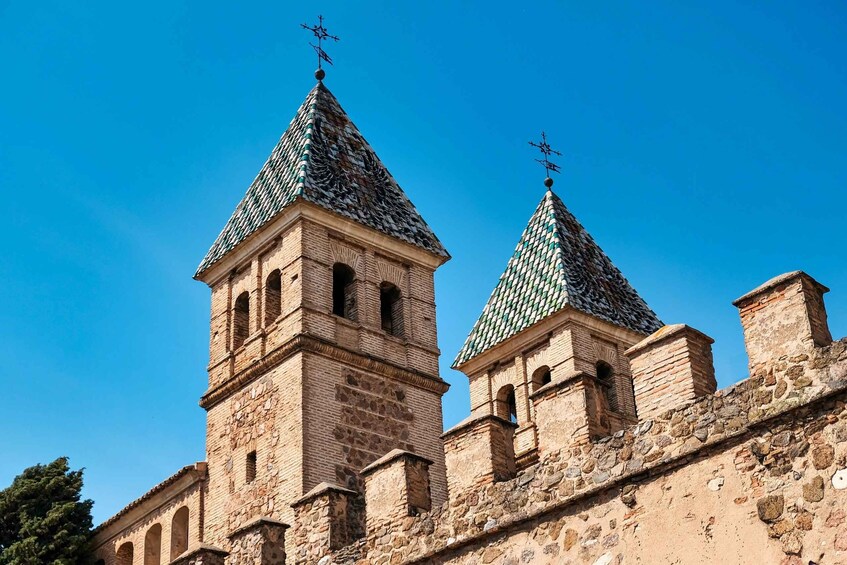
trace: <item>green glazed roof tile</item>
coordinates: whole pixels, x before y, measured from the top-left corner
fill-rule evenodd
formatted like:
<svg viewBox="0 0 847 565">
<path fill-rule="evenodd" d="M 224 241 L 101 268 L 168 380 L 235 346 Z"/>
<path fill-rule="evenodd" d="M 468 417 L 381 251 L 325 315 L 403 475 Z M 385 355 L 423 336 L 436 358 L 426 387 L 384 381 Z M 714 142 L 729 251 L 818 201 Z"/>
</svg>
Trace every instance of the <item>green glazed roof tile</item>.
<svg viewBox="0 0 847 565">
<path fill-rule="evenodd" d="M 440 256 L 450 257 L 446 250 L 330 92 L 322 83 L 318 83 L 308 95 L 280 140 L 198 268 L 196 278 L 275 217 L 298 197 L 386 234 Z"/>
<path fill-rule="evenodd" d="M 531 218 L 503 274 L 454 362 L 455 368 L 567 306 L 642 334 L 650 334 L 662 326 L 661 322 L 553 191 L 548 191 Z"/>
</svg>

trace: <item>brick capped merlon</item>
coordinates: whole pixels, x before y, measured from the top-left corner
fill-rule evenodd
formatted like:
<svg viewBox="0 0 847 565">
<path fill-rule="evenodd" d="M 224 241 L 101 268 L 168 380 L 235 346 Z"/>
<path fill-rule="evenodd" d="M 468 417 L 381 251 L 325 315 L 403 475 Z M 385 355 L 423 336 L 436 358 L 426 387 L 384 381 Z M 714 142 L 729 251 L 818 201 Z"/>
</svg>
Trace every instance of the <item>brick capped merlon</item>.
<svg viewBox="0 0 847 565">
<path fill-rule="evenodd" d="M 538 450 L 541 457 L 569 447 L 583 445 L 591 440 L 608 435 L 618 425 L 610 419 L 612 415 L 608 410 L 605 386 L 597 377 L 582 371 L 571 371 L 536 390 L 530 396 L 535 412 Z"/>
<path fill-rule="evenodd" d="M 182 554 L 172 561 L 169 565 L 224 565 L 228 552 L 215 546 L 207 544 L 201 544 L 196 547 Z"/>
<path fill-rule="evenodd" d="M 331 551 L 344 546 L 352 541 L 351 530 L 351 502 L 358 494 L 351 490 L 325 482 L 318 485 L 291 505 L 295 512 L 294 544 L 297 549 L 294 562 L 299 563 L 315 562 Z"/>
<path fill-rule="evenodd" d="M 257 517 L 229 534 L 231 550 L 227 560 L 227 565 L 285 565 L 286 558 L 285 549 L 285 532 L 289 527 L 286 523 L 266 517 Z"/>
<path fill-rule="evenodd" d="M 494 415 L 483 415 L 466 419 L 443 434 L 449 498 L 452 502 L 491 483 L 512 479 L 515 475 L 516 469 L 513 437 L 517 424 Z"/>
<path fill-rule="evenodd" d="M 794 271 L 774 278 L 734 301 L 733 305 L 739 309 L 749 361 L 751 377 L 766 374 L 771 364 L 799 354 L 803 354 L 814 348 L 828 345 L 833 341 L 828 327 L 823 295 L 830 290 L 802 271 Z"/>
<path fill-rule="evenodd" d="M 714 340 L 701 332 L 684 324 L 675 324 L 664 327 L 626 351 L 632 372 L 637 410 L 640 420 L 649 419 L 671 408 L 694 402 L 696 398 L 714 393 L 717 389 L 711 346 Z"/>
<path fill-rule="evenodd" d="M 406 451 L 395 449 L 366 467 L 361 472 L 365 486 L 366 525 L 368 533 L 372 534 L 382 528 L 391 529 L 393 525 L 407 517 L 430 511 L 432 506 L 429 472 L 429 466 L 434 462 L 419 455 Z"/>
</svg>

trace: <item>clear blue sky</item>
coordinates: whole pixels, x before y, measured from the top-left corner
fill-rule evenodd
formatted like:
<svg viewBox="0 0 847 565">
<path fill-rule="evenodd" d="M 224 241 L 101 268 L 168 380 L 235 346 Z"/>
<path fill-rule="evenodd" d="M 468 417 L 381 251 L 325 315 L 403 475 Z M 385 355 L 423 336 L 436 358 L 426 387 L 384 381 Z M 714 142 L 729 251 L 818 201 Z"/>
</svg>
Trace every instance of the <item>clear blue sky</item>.
<svg viewBox="0 0 847 565">
<path fill-rule="evenodd" d="M 323 13 L 331 31 L 341 36 L 326 82 L 454 257 L 436 276 L 442 374 L 453 385 L 444 402 L 446 426 L 460 420 L 469 410 L 466 379 L 448 367 L 475 320 L 543 193 L 542 174 L 527 143 L 545 129 L 563 155 L 555 189 L 665 323 L 685 322 L 713 336 L 719 384 L 725 387 L 746 375 L 746 359 L 733 299 L 776 274 L 802 268 L 833 289 L 827 298 L 833 335 L 847 335 L 847 236 L 845 230 L 847 171 L 847 9 L 842 2 L 693 3 L 687 2 L 412 3 L 308 2 L 40 2 L 0 0 L 0 212 L 0 296 L 0 487 L 27 465 L 68 454 L 74 466 L 86 468 L 86 495 L 94 499 L 97 523 L 185 464 L 204 459 L 204 412 L 196 404 L 206 385 L 209 291 L 190 276 L 313 84 L 314 56 L 299 25 Z"/>
</svg>

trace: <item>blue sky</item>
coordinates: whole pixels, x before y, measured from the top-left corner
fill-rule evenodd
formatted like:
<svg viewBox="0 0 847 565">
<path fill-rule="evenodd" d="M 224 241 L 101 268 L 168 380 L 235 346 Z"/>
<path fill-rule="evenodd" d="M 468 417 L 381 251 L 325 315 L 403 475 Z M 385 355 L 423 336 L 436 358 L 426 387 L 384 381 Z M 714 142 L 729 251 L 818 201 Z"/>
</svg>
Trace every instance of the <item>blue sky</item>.
<svg viewBox="0 0 847 565">
<path fill-rule="evenodd" d="M 314 56 L 299 25 L 323 13 L 332 32 L 341 35 L 326 82 L 454 257 L 436 276 L 442 375 L 453 385 L 443 404 L 448 427 L 469 410 L 465 377 L 449 368 L 543 193 L 542 174 L 528 145 L 543 128 L 563 155 L 555 190 L 666 324 L 685 322 L 713 336 L 718 383 L 723 387 L 746 376 L 746 358 L 733 299 L 776 274 L 803 268 L 834 290 L 826 296 L 833 336 L 847 335 L 847 248 L 845 232 L 847 128 L 847 10 L 842 2 L 712 3 L 316 2 L 31 2 L 0 0 L 0 213 L 0 293 L 5 299 L 0 319 L 0 487 L 26 466 L 68 454 L 74 466 L 86 468 L 86 495 L 94 499 L 97 523 L 178 469 L 204 457 L 204 412 L 196 404 L 206 385 L 209 292 L 190 277 L 313 83 Z"/>
</svg>

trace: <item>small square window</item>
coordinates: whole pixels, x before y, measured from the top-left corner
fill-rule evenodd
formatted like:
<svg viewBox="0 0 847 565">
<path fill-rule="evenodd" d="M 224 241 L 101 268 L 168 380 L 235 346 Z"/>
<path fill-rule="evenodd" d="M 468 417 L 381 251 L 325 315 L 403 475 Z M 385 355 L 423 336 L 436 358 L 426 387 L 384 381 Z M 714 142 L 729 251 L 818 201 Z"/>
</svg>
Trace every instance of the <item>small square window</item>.
<svg viewBox="0 0 847 565">
<path fill-rule="evenodd" d="M 246 463 L 246 483 L 252 483 L 256 476 L 257 464 L 257 455 L 256 451 L 252 451 L 247 454 Z"/>
</svg>

